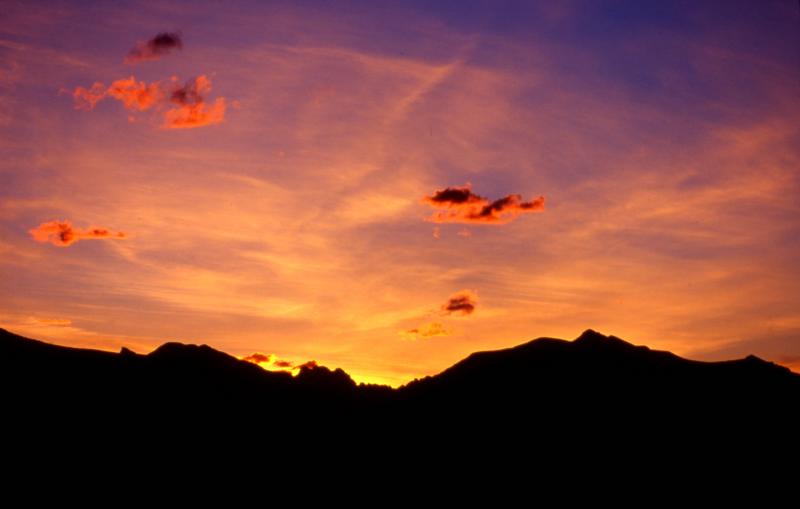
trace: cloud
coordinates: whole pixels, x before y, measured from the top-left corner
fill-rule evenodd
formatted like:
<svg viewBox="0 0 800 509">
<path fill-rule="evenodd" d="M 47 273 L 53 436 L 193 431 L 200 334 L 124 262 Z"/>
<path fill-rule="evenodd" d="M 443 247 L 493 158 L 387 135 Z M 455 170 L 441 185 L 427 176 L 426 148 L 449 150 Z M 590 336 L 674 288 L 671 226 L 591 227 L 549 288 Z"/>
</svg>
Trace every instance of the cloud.
<svg viewBox="0 0 800 509">
<path fill-rule="evenodd" d="M 297 369 L 292 362 L 280 359 L 274 354 L 254 353 L 240 359 L 242 360 L 256 364 L 267 370 L 284 370 Z"/>
<path fill-rule="evenodd" d="M 275 355 L 269 354 L 255 353 L 240 359 L 245 361 L 258 364 L 261 363 L 271 363 Z"/>
<path fill-rule="evenodd" d="M 132 76 L 126 79 L 121 79 L 113 82 L 107 91 L 108 95 L 122 102 L 126 109 L 132 110 L 143 111 L 149 109 L 154 106 L 162 99 L 164 95 L 159 82 L 154 82 L 149 85 L 142 81 L 137 82 L 135 78 Z"/>
<path fill-rule="evenodd" d="M 124 61 L 126 64 L 133 65 L 143 61 L 157 60 L 163 56 L 168 54 L 176 50 L 182 49 L 183 45 L 180 33 L 168 32 L 162 32 L 145 42 L 138 42 L 136 46 L 130 50 Z"/>
<path fill-rule="evenodd" d="M 467 315 L 473 313 L 477 305 L 478 301 L 477 295 L 474 291 L 465 289 L 454 294 L 449 297 L 447 302 L 441 306 L 442 311 L 447 314 L 459 313 L 463 315 Z"/>
<path fill-rule="evenodd" d="M 310 360 L 302 364 L 295 366 L 294 369 L 298 369 L 300 370 L 304 369 L 311 370 L 316 369 L 320 367 L 318 363 L 314 360 Z"/>
<path fill-rule="evenodd" d="M 89 89 L 79 86 L 72 93 L 76 109 L 92 110 L 96 104 L 107 97 L 111 97 L 122 102 L 126 109 L 140 111 L 149 109 L 157 105 L 163 98 L 165 94 L 159 82 L 148 83 L 136 80 L 134 76 L 130 77 L 114 81 L 107 89 L 102 82 L 95 82 Z"/>
<path fill-rule="evenodd" d="M 136 111 L 156 110 L 163 113 L 163 128 L 193 128 L 218 123 L 224 119 L 226 108 L 225 98 L 217 98 L 212 104 L 205 101 L 205 94 L 211 90 L 211 81 L 207 76 L 201 75 L 188 81 L 182 86 L 175 86 L 176 77 L 171 78 L 172 85 L 158 81 L 150 83 L 139 81 L 133 76 L 115 81 L 106 89 L 101 81 L 94 83 L 91 88 L 77 87 L 72 93 L 76 109 L 92 110 L 99 101 L 111 97 L 122 102 L 126 109 Z"/>
<path fill-rule="evenodd" d="M 102 82 L 96 82 L 88 89 L 80 86 L 75 89 L 72 94 L 75 102 L 75 109 L 92 110 L 97 103 L 106 97 L 107 90 Z"/>
<path fill-rule="evenodd" d="M 204 95 L 211 90 L 211 81 L 204 74 L 187 81 L 185 85 L 172 91 L 170 101 L 178 106 L 165 112 L 163 126 L 167 128 L 194 128 L 221 122 L 224 118 L 226 106 L 224 98 L 217 98 L 212 106 L 204 100 Z"/>
<path fill-rule="evenodd" d="M 51 221 L 42 223 L 37 227 L 29 230 L 29 234 L 38 242 L 44 243 L 48 242 L 60 247 L 66 247 L 80 240 L 93 239 L 123 239 L 127 238 L 127 233 L 111 231 L 105 228 L 92 227 L 84 230 L 74 228 L 69 221 Z"/>
<path fill-rule="evenodd" d="M 452 333 L 441 323 L 437 322 L 432 322 L 423 325 L 417 328 L 406 330 L 401 332 L 401 335 L 408 337 L 412 339 L 440 336 L 447 336 Z"/>
<path fill-rule="evenodd" d="M 470 183 L 460 187 L 448 187 L 442 190 L 437 190 L 433 195 L 423 197 L 422 202 L 436 208 L 443 209 L 429 217 L 428 220 L 438 223 L 482 223 L 501 224 L 509 222 L 521 213 L 538 212 L 543 211 L 545 198 L 541 196 L 530 201 L 523 201 L 522 196 L 518 194 L 511 194 L 493 201 L 472 192 Z"/>
</svg>

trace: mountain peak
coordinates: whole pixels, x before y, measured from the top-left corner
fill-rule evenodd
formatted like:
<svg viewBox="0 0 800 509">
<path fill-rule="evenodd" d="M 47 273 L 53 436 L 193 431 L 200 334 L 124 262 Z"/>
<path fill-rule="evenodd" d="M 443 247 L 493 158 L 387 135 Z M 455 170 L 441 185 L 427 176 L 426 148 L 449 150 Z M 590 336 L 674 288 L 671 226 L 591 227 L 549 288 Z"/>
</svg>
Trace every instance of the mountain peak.
<svg viewBox="0 0 800 509">
<path fill-rule="evenodd" d="M 613 335 L 609 336 L 604 335 L 592 329 L 587 329 L 577 338 L 572 342 L 576 345 L 584 347 L 621 348 L 637 348 L 632 344 L 627 342 Z"/>
<path fill-rule="evenodd" d="M 583 343 L 588 342 L 601 342 L 608 339 L 608 337 L 592 329 L 586 329 L 579 337 L 575 339 L 575 342 L 579 342 Z"/>
</svg>

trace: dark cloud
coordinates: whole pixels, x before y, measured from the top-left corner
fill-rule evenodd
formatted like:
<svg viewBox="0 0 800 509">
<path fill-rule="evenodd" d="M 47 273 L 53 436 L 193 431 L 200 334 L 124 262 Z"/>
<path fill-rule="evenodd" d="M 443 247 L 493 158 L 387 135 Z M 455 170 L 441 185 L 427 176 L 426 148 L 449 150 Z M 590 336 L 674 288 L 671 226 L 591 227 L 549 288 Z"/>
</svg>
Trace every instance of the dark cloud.
<svg viewBox="0 0 800 509">
<path fill-rule="evenodd" d="M 430 202 L 436 204 L 443 204 L 447 205 L 454 204 L 485 202 L 485 198 L 473 193 L 468 185 L 464 187 L 445 188 L 444 190 L 436 191 L 433 196 L 427 197 Z"/>
<path fill-rule="evenodd" d="M 295 366 L 295 368 L 303 370 L 304 369 L 308 370 L 312 370 L 316 369 L 320 367 L 316 361 L 315 360 L 311 360 L 302 364 Z"/>
<path fill-rule="evenodd" d="M 183 45 L 181 34 L 173 32 L 162 32 L 146 42 L 140 42 L 130 51 L 125 59 L 125 63 L 132 65 L 143 61 L 156 60 L 176 50 L 182 49 Z"/>
<path fill-rule="evenodd" d="M 541 196 L 530 201 L 523 201 L 522 196 L 518 194 L 511 194 L 493 201 L 472 192 L 471 188 L 468 184 L 461 187 L 449 187 L 435 192 L 430 196 L 423 197 L 423 202 L 436 208 L 443 209 L 429 217 L 430 221 L 441 223 L 449 222 L 466 223 L 486 223 L 501 224 L 509 222 L 521 213 L 538 212 L 544 210 L 545 197 Z"/>
<path fill-rule="evenodd" d="M 478 301 L 476 293 L 470 290 L 463 290 L 450 296 L 447 302 L 441 306 L 442 311 L 447 314 L 458 313 L 465 315 L 473 313 L 477 305 Z"/>
</svg>

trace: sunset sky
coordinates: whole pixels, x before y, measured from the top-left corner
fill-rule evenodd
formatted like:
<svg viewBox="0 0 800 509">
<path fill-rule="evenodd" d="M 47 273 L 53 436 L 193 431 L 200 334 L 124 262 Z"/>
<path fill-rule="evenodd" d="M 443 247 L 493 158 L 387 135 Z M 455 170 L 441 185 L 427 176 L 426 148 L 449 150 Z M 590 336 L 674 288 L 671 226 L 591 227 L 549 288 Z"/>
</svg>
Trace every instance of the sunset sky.
<svg viewBox="0 0 800 509">
<path fill-rule="evenodd" d="M 65 345 L 146 353 L 167 340 L 206 344 L 240 357 L 258 354 L 281 367 L 311 361 L 346 370 L 356 381 L 398 384 L 438 372 L 474 351 L 509 347 L 543 336 L 572 339 L 588 328 L 691 358 L 716 360 L 755 355 L 800 370 L 800 18 L 797 0 L 703 1 L 174 2 L 0 2 L 0 326 L 26 336 Z"/>
</svg>

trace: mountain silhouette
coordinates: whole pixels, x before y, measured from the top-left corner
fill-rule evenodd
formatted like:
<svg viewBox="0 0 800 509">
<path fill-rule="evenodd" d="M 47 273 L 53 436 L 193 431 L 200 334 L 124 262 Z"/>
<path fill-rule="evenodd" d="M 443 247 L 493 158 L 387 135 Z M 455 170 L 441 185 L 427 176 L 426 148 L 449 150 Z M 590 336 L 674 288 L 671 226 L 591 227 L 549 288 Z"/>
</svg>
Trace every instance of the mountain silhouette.
<svg viewBox="0 0 800 509">
<path fill-rule="evenodd" d="M 600 436 L 629 441 L 632 432 L 660 435 L 713 436 L 720 430 L 738 433 L 738 440 L 765 433 L 797 432 L 800 376 L 786 368 L 754 357 L 721 362 L 696 362 L 589 330 L 573 341 L 543 337 L 512 348 L 474 353 L 437 375 L 417 379 L 397 389 L 378 385 L 356 384 L 343 370 L 311 365 L 303 366 L 295 377 L 285 372 L 271 372 L 204 345 L 166 343 L 145 356 L 123 348 L 119 353 L 64 347 L 25 338 L 0 329 L 0 380 L 4 388 L 3 409 L 18 436 L 52 437 L 52 429 L 98 443 L 97 436 L 117 443 L 119 436 L 137 436 L 161 443 L 196 432 L 207 445 L 211 436 L 277 436 L 288 442 L 333 441 L 381 450 L 389 439 L 393 444 L 435 444 L 468 435 L 521 444 L 537 436 L 543 443 L 567 436 L 574 441 Z"/>
</svg>

